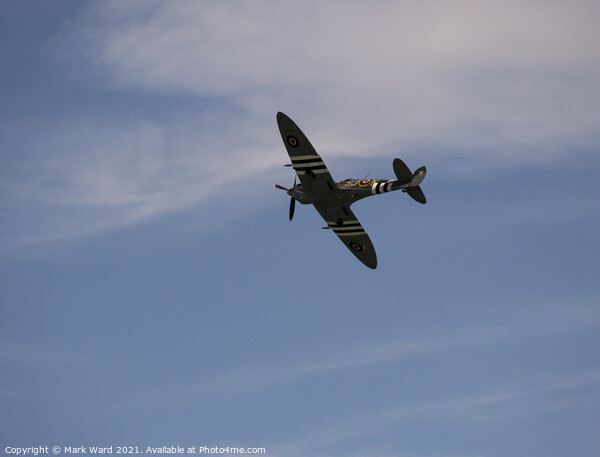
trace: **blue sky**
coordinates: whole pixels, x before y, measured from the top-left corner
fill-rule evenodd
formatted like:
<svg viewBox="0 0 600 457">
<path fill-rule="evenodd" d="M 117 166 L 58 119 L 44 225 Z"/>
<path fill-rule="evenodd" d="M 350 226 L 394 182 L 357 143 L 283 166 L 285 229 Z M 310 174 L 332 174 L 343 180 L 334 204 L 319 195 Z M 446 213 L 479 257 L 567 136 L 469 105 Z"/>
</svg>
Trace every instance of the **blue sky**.
<svg viewBox="0 0 600 457">
<path fill-rule="evenodd" d="M 0 362 L 0 449 L 10 446 L 218 446 L 265 447 L 271 456 L 487 457 L 517 455 L 548 457 L 592 455 L 600 446 L 600 291 L 598 278 L 600 253 L 600 109 L 600 8 L 589 2 L 325 2 L 256 1 L 3 2 L 0 8 L 0 209 Z M 294 222 L 287 222 L 288 198 L 271 184 L 291 185 L 293 178 L 275 120 L 276 111 L 283 111 L 299 124 L 323 158 L 334 178 L 392 178 L 392 160 L 399 156 L 413 169 L 426 164 L 425 207 L 397 192 L 358 202 L 353 209 L 378 250 L 378 270 L 368 270 L 333 237 L 313 207 L 297 205 Z"/>
</svg>

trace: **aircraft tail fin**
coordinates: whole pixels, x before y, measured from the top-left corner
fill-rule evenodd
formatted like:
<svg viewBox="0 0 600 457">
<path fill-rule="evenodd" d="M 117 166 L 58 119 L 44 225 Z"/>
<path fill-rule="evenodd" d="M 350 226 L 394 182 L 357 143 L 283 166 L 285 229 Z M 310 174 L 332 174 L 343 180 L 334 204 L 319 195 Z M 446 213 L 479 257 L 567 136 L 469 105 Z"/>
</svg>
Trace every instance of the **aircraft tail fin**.
<svg viewBox="0 0 600 457">
<path fill-rule="evenodd" d="M 401 159 L 397 158 L 393 160 L 393 168 L 395 173 L 398 180 L 404 183 L 409 182 L 412 178 L 412 173 L 405 163 Z"/>
<path fill-rule="evenodd" d="M 401 159 L 397 158 L 393 162 L 393 168 L 397 178 L 398 187 L 407 193 L 416 201 L 423 204 L 426 203 L 426 199 L 419 185 L 424 179 L 426 175 L 426 166 L 419 167 L 413 174 Z"/>
</svg>

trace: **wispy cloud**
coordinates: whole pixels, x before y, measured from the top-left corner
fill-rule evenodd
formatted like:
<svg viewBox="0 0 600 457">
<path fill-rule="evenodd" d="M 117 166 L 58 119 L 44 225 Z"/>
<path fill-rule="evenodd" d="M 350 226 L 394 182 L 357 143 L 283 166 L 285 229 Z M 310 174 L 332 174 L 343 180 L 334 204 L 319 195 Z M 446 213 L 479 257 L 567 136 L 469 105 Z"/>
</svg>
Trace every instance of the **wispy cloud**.
<svg viewBox="0 0 600 457">
<path fill-rule="evenodd" d="M 6 164 L 1 185 L 3 197 L 0 203 L 6 216 L 2 221 L 3 241 L 8 245 L 19 245 L 86 235 L 100 231 L 128 226 L 160 216 L 197 207 L 214 199 L 226 199 L 239 192 L 244 180 L 252 175 L 256 184 L 267 188 L 265 170 L 277 162 L 275 158 L 259 140 L 232 135 L 226 128 L 212 130 L 201 117 L 182 125 L 168 125 L 145 121 L 125 121 L 122 125 L 76 121 L 65 126 L 58 125 L 39 133 L 35 138 L 26 140 L 28 149 L 34 151 Z M 242 151 L 235 140 L 245 142 L 246 146 Z"/>
<path fill-rule="evenodd" d="M 584 387 L 600 387 L 600 370 L 589 370 L 572 375 L 551 377 L 541 376 L 532 382 L 516 386 L 498 386 L 487 391 L 471 395 L 396 407 L 381 411 L 361 414 L 344 420 L 340 423 L 304 435 L 278 446 L 274 453 L 281 456 L 317 455 L 358 436 L 362 437 L 376 434 L 388 428 L 405 424 L 439 420 L 475 424 L 484 421 L 494 421 L 529 417 L 557 410 L 579 409 L 599 404 L 600 398 L 597 394 L 587 398 L 587 404 L 582 404 L 578 391 Z M 556 396 L 561 397 L 560 404 L 552 399 Z"/>
<path fill-rule="evenodd" d="M 158 91 L 226 97 L 245 109 L 248 116 L 270 117 L 277 108 L 289 108 L 327 138 L 322 147 L 351 154 L 371 154 L 388 145 L 416 146 L 433 145 L 474 153 L 478 151 L 519 161 L 527 160 L 525 150 L 534 149 L 536 154 L 557 153 L 563 146 L 597 144 L 598 104 L 600 100 L 600 42 L 596 25 L 600 9 L 589 2 L 504 2 L 430 2 L 417 5 L 386 1 L 367 5 L 343 2 L 237 2 L 201 3 L 188 1 L 175 3 L 143 2 L 125 7 L 114 1 L 95 9 L 84 24 L 93 63 L 110 72 L 114 82 L 124 87 L 141 87 Z"/>
<path fill-rule="evenodd" d="M 256 368 L 240 368 L 214 377 L 201 382 L 165 390 L 163 385 L 159 392 L 152 389 L 140 392 L 115 405 L 116 409 L 128 408 L 153 409 L 175 404 L 201 402 L 211 399 L 245 395 L 261 391 L 285 383 L 295 383 L 332 373 L 370 368 L 374 366 L 398 363 L 404 360 L 430 357 L 436 355 L 465 350 L 479 349 L 499 344 L 521 344 L 524 340 L 558 335 L 596 326 L 600 321 L 600 311 L 597 298 L 574 304 L 560 305 L 531 306 L 516 312 L 503 311 L 503 317 L 494 316 L 492 325 L 483 321 L 471 326 L 440 334 L 436 333 L 413 339 L 405 338 L 384 342 L 373 342 L 352 348 L 345 352 L 316 357 L 312 360 L 281 365 Z M 570 385 L 576 384 L 577 378 L 565 378 L 561 381 L 568 380 Z"/>
<path fill-rule="evenodd" d="M 591 2 L 460 2 L 401 3 L 382 0 L 367 5 L 338 1 L 310 2 L 207 2 L 109 1 L 93 4 L 52 47 L 63 71 L 85 72 L 85 79 L 102 90 L 193 97 L 199 105 L 198 115 L 178 117 L 178 122 L 133 120 L 114 112 L 114 123 L 88 118 L 50 121 L 45 131 L 23 126 L 24 135 L 40 139 L 31 146 L 36 160 L 14 154 L 4 164 L 2 187 L 3 231 L 6 244 L 74 237 L 129 225 L 205 203 L 219 193 L 229 202 L 236 196 L 235 182 L 253 179 L 285 160 L 273 117 L 278 110 L 286 111 L 304 127 L 327 157 L 428 154 L 467 157 L 471 167 L 509 166 L 555 157 L 572 147 L 589 148 L 598 144 L 597 126 L 600 122 L 600 41 L 598 26 L 600 7 Z M 219 106 L 219 115 L 205 105 Z"/>
<path fill-rule="evenodd" d="M 24 393 L 21 383 L 17 384 L 12 380 L 15 372 L 29 371 L 39 377 L 45 377 L 40 372 L 46 373 L 57 369 L 61 371 L 85 368 L 96 367 L 102 362 L 88 355 L 72 351 L 35 344 L 6 340 L 0 340 L 0 366 L 5 374 L 0 379 L 0 398 L 21 400 L 32 397 L 31 391 Z"/>
</svg>

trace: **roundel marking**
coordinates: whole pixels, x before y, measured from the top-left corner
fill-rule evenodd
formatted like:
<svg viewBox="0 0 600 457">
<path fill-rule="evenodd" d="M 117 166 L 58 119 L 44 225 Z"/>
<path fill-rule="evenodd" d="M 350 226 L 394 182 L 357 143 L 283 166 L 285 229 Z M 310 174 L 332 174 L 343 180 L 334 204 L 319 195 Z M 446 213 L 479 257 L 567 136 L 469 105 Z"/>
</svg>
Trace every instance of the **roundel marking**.
<svg viewBox="0 0 600 457">
<path fill-rule="evenodd" d="M 366 187 L 370 185 L 373 181 L 373 179 L 364 179 L 357 184 L 362 187 Z"/>
<path fill-rule="evenodd" d="M 349 243 L 350 248 L 356 252 L 362 252 L 363 250 L 363 246 L 358 243 L 354 241 L 353 241 Z"/>
<path fill-rule="evenodd" d="M 297 138 L 295 136 L 291 135 L 289 135 L 286 139 L 286 140 L 291 147 L 296 148 L 299 146 L 299 142 Z"/>
</svg>

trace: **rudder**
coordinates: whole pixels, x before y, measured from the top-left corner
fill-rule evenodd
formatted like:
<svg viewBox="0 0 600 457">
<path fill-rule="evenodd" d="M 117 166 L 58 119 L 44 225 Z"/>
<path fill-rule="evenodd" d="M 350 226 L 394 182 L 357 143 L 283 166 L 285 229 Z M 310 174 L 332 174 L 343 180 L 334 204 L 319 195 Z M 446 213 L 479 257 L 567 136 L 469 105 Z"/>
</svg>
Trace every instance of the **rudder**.
<svg viewBox="0 0 600 457">
<path fill-rule="evenodd" d="M 405 163 L 401 159 L 397 158 L 393 160 L 393 169 L 397 179 L 403 183 L 407 183 L 411 181 L 413 177 L 412 173 Z"/>
</svg>

